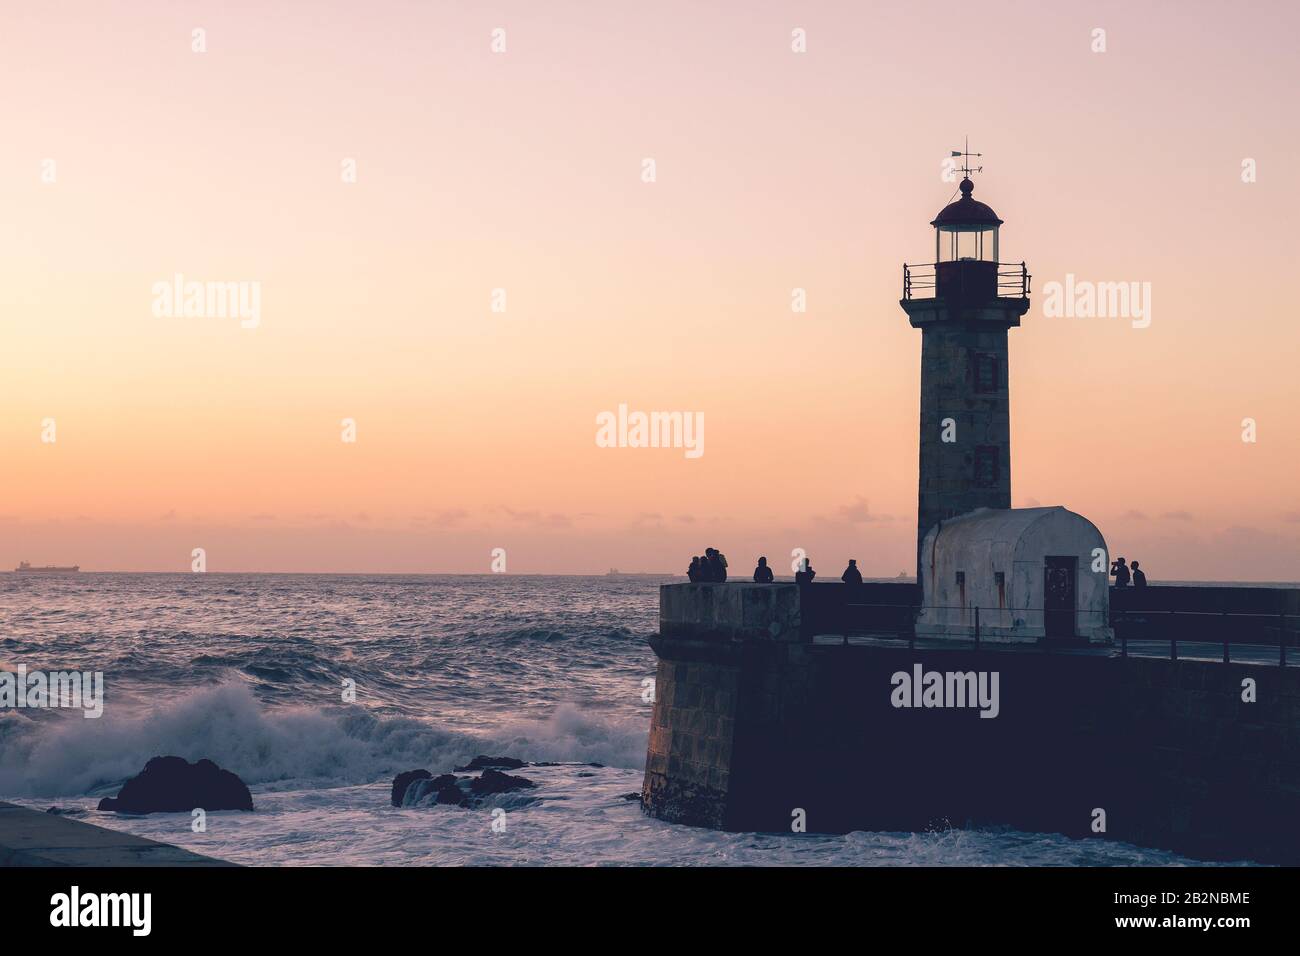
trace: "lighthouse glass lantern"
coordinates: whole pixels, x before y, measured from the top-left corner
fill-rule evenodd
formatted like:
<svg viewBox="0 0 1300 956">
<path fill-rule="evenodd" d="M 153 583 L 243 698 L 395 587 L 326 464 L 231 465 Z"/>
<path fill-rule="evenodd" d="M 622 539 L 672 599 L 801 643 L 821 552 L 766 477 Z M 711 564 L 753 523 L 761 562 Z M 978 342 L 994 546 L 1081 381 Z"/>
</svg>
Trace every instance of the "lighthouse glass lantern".
<svg viewBox="0 0 1300 956">
<path fill-rule="evenodd" d="M 972 199 L 973 182 L 967 177 L 960 184 L 961 198 L 947 205 L 932 222 L 936 232 L 935 263 L 966 261 L 998 262 L 998 230 L 1002 222 L 988 205 Z"/>
<path fill-rule="evenodd" d="M 936 227 L 936 262 L 970 260 L 998 262 L 997 238 L 998 234 L 997 227 L 984 227 L 965 225 L 952 225 Z"/>
</svg>

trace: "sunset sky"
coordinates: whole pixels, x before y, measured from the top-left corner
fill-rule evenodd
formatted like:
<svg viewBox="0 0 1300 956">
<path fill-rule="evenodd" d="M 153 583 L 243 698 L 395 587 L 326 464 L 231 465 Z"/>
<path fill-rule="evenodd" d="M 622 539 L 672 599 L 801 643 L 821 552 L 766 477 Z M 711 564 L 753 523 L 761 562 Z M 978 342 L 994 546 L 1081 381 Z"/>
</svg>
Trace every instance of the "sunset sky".
<svg viewBox="0 0 1300 956">
<path fill-rule="evenodd" d="M 914 570 L 920 336 L 900 308 L 901 264 L 933 257 L 932 217 L 955 195 L 940 166 L 965 135 L 984 158 L 974 194 L 1002 217 L 1001 259 L 1028 262 L 1036 294 L 1010 345 L 1013 505 L 1063 504 L 1095 521 L 1115 554 L 1139 559 L 1153 580 L 1300 580 L 1300 316 L 1297 312 L 1300 129 L 1294 121 L 1300 10 L 1294 3 L 774 3 L 162 2 L 6 3 L 0 11 L 0 257 L 0 565 L 78 563 L 86 570 L 189 570 L 192 548 L 206 549 L 209 570 L 487 572 L 492 548 L 506 548 L 509 572 L 683 571 L 691 555 L 716 545 L 745 573 L 759 553 L 785 574 L 796 546 L 834 575 L 854 556 L 869 577 Z M 596 416 L 619 407 L 704 413 L 706 452 L 596 447 Z M 1066 278 L 1151 283 L 1152 322 L 1044 317 L 1043 286 Z M 260 283 L 261 321 L 155 316 L 153 285 L 185 279 Z M 807 313 L 791 312 L 792 289 L 806 289 Z M 1258 441 L 1242 442 L 1242 419 L 1256 420 Z M 343 418 L 356 420 L 357 442 L 341 441 Z M 792 30 L 806 30 L 807 53 L 792 51 Z M 506 312 L 491 311 L 493 289 L 506 290 Z"/>
</svg>

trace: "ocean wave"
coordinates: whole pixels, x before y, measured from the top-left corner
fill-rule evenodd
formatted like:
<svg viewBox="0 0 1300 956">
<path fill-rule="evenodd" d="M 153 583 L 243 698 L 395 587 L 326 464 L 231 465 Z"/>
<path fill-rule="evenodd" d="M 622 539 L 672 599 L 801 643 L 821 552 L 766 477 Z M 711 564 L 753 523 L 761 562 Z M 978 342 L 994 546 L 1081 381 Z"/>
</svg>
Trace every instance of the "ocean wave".
<svg viewBox="0 0 1300 956">
<path fill-rule="evenodd" d="M 15 796 L 65 796 L 94 794 L 116 788 L 155 755 L 174 754 L 193 760 L 205 757 L 238 774 L 250 786 L 274 790 L 366 784 L 399 771 L 421 767 L 440 773 L 481 753 L 502 753 L 533 761 L 592 762 L 635 769 L 643 764 L 648 721 L 607 715 L 560 703 L 546 719 L 508 722 L 481 732 L 456 731 L 414 718 L 377 716 L 356 705 L 321 709 L 286 706 L 266 708 L 243 683 L 227 683 L 188 692 L 145 715 L 85 719 L 78 715 L 42 713 L 39 720 L 11 711 L 0 714 L 0 794 Z"/>
</svg>

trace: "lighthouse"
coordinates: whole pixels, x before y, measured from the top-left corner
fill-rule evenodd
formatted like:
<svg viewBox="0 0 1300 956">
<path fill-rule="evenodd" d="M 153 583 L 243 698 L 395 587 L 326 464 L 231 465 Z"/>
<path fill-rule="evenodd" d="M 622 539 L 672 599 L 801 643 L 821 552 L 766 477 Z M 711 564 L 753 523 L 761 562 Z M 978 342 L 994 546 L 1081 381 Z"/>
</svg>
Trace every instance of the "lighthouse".
<svg viewBox="0 0 1300 956">
<path fill-rule="evenodd" d="M 920 549 L 927 533 L 941 521 L 981 508 L 1010 509 L 1011 501 L 1008 344 L 1008 330 L 1019 325 L 1029 306 L 1030 277 L 1024 263 L 999 264 L 999 231 L 1003 223 L 990 206 L 973 198 L 972 169 L 966 164 L 959 187 L 960 197 L 946 205 L 931 222 L 935 232 L 934 262 L 921 265 L 904 265 L 902 306 L 912 326 L 922 331 L 920 398 L 917 557 L 918 582 L 924 582 L 925 564 Z M 953 153 L 965 157 L 979 154 Z"/>
</svg>

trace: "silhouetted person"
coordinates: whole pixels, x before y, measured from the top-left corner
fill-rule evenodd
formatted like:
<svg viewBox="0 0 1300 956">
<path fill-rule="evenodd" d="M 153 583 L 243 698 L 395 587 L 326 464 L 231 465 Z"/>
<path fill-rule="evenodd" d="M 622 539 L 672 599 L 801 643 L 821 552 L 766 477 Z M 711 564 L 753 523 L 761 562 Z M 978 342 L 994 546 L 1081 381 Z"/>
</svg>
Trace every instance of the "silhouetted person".
<svg viewBox="0 0 1300 956">
<path fill-rule="evenodd" d="M 1135 588 L 1145 587 L 1147 584 L 1145 573 L 1139 569 L 1139 563 L 1136 559 L 1131 565 L 1132 571 L 1132 583 Z"/>
<path fill-rule="evenodd" d="M 774 579 L 773 573 L 770 567 L 768 566 L 766 557 L 759 557 L 753 577 L 754 582 L 759 583 L 772 583 Z"/>
<path fill-rule="evenodd" d="M 722 583 L 726 581 L 727 573 L 727 563 L 724 555 L 719 550 L 708 548 L 706 553 L 708 572 L 708 581 Z"/>
<path fill-rule="evenodd" d="M 808 558 L 804 557 L 801 562 L 801 569 L 795 572 L 795 582 L 798 584 L 810 584 L 815 577 L 816 573 L 812 567 Z"/>
<path fill-rule="evenodd" d="M 1130 572 L 1123 557 L 1119 557 L 1112 565 L 1110 573 L 1115 577 L 1115 587 L 1127 587 L 1130 582 Z"/>
<path fill-rule="evenodd" d="M 862 576 L 856 565 L 856 559 L 850 559 L 847 567 L 842 576 L 842 582 L 852 585 L 860 585 L 864 582 Z"/>
<path fill-rule="evenodd" d="M 693 583 L 699 583 L 702 579 L 702 560 L 698 555 L 692 558 L 687 574 L 689 581 Z"/>
</svg>

